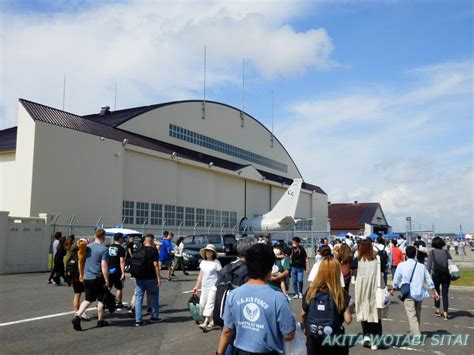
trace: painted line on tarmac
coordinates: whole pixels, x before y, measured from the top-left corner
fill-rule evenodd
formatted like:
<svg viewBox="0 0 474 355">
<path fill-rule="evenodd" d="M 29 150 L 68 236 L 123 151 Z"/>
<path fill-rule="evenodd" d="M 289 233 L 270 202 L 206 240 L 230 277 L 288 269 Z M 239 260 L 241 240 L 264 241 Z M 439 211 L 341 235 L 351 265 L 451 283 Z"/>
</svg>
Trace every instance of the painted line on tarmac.
<svg viewBox="0 0 474 355">
<path fill-rule="evenodd" d="M 462 309 L 453 308 L 449 307 L 450 312 L 451 310 L 456 311 L 465 311 L 474 313 L 474 310 L 470 310 Z M 428 306 L 422 305 L 422 308 L 435 308 L 431 306 Z"/>
<path fill-rule="evenodd" d="M 66 315 L 70 315 L 75 313 L 75 311 L 68 311 L 70 312 L 65 312 L 54 314 L 43 316 L 31 318 L 20 320 L 9 322 L 4 323 L 0 323 L 0 327 L 1 327 L 18 324 L 29 322 L 46 319 L 64 316 Z M 96 310 L 97 308 L 95 307 L 93 308 L 88 308 L 88 310 Z"/>
</svg>

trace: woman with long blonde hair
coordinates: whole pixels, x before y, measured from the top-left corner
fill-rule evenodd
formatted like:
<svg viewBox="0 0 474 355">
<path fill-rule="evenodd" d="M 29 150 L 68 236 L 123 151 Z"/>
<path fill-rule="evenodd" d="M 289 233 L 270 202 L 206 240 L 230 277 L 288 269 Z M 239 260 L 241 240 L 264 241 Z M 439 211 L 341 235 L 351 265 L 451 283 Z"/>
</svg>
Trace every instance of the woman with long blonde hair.
<svg viewBox="0 0 474 355">
<path fill-rule="evenodd" d="M 343 323 L 351 324 L 351 316 L 348 306 L 347 292 L 345 293 L 340 281 L 341 268 L 339 261 L 335 258 L 328 256 L 321 260 L 316 279 L 312 282 L 303 299 L 302 321 L 304 325 L 307 338 L 307 354 L 314 354 L 318 353 L 325 354 L 330 352 L 332 354 L 348 354 L 349 350 L 348 346 L 338 346 L 322 345 L 323 341 L 327 336 L 344 334 L 344 330 Z M 332 318 L 332 324 L 327 320 Z"/>
</svg>

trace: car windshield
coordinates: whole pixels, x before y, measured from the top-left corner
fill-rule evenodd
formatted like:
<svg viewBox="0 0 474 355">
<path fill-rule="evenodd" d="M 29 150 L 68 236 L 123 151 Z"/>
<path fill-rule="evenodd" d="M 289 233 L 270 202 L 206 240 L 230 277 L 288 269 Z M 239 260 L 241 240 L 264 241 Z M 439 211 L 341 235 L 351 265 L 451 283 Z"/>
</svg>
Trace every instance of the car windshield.
<svg viewBox="0 0 474 355">
<path fill-rule="evenodd" d="M 222 243 L 221 238 L 221 236 L 217 235 L 208 235 L 207 237 L 208 243 L 213 244 L 220 244 Z"/>
</svg>

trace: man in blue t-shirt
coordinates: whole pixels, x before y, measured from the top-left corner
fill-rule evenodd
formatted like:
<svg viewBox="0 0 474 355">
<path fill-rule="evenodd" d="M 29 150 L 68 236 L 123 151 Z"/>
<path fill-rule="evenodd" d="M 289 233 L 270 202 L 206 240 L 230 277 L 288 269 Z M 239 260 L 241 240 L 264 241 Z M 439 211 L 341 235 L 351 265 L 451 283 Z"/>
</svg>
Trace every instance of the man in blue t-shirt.
<svg viewBox="0 0 474 355">
<path fill-rule="evenodd" d="M 172 251 L 173 251 L 173 247 L 171 241 L 173 238 L 173 233 L 168 233 L 170 232 L 166 231 L 163 233 L 163 237 L 162 244 L 160 248 L 160 268 L 167 267 L 168 269 L 168 281 L 170 281 L 172 276 L 173 270 L 172 266 L 174 257 Z"/>
<path fill-rule="evenodd" d="M 105 294 L 110 288 L 109 284 L 108 253 L 108 248 L 104 245 L 105 241 L 105 231 L 102 229 L 97 229 L 95 233 L 95 241 L 87 246 L 85 263 L 84 268 L 84 279 L 85 299 L 76 313 L 72 321 L 73 328 L 78 331 L 82 330 L 80 322 L 82 315 L 93 301 L 98 301 L 97 309 L 98 317 L 97 327 L 102 327 L 107 326 L 109 323 L 103 319 L 104 317 L 104 306 L 103 299 Z"/>
<path fill-rule="evenodd" d="M 229 294 L 224 313 L 224 328 L 218 345 L 217 354 L 223 354 L 232 338 L 235 334 L 235 340 L 233 344 L 236 350 L 235 354 L 254 353 L 283 354 L 284 348 L 284 340 L 291 341 L 294 337 L 296 326 L 289 304 L 285 296 L 280 292 L 275 291 L 266 284 L 275 261 L 275 256 L 271 247 L 263 244 L 256 244 L 247 251 L 245 258 L 249 277 L 249 281 Z"/>
</svg>

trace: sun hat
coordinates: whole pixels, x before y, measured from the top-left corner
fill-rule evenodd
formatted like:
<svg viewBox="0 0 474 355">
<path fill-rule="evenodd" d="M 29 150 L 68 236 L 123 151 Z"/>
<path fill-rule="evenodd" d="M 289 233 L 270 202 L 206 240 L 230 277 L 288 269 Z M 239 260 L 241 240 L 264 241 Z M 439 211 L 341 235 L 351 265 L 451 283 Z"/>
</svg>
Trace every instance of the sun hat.
<svg viewBox="0 0 474 355">
<path fill-rule="evenodd" d="M 213 244 L 209 244 L 204 248 L 200 249 L 199 253 L 203 259 L 206 259 L 205 256 L 206 249 L 207 250 L 214 252 L 216 259 L 217 257 L 217 252 L 215 246 Z"/>
</svg>

